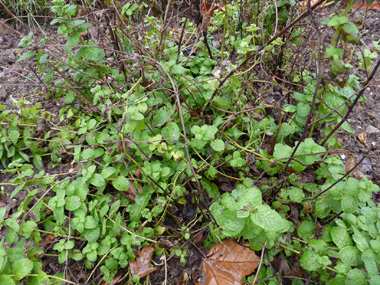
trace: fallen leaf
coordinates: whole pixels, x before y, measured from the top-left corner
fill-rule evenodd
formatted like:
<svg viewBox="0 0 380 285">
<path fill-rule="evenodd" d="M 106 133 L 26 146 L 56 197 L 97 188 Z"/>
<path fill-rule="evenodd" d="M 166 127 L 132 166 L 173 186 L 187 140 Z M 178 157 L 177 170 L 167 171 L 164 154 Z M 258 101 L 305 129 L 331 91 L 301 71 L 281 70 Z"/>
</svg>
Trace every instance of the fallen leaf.
<svg viewBox="0 0 380 285">
<path fill-rule="evenodd" d="M 278 272 L 280 275 L 284 275 L 286 276 L 291 275 L 291 269 L 288 263 L 282 255 L 279 255 L 279 256 L 276 260 L 278 267 Z"/>
<path fill-rule="evenodd" d="M 145 277 L 147 275 L 155 271 L 158 268 L 150 267 L 151 258 L 155 248 L 153 245 L 150 245 L 145 247 L 140 251 L 135 254 L 137 258 L 133 261 L 129 263 L 131 271 L 132 276 L 137 275 L 141 278 Z"/>
<path fill-rule="evenodd" d="M 366 144 L 367 142 L 367 134 L 364 132 L 358 134 L 358 138 L 361 143 Z"/>
<path fill-rule="evenodd" d="M 203 2 L 200 4 L 200 8 L 202 15 L 204 23 L 204 27 L 206 27 L 209 25 L 211 17 L 213 17 L 213 14 L 216 9 L 220 9 L 223 13 L 225 12 L 225 8 L 224 7 L 220 7 L 219 4 L 207 3 Z"/>
<path fill-rule="evenodd" d="M 369 6 L 366 4 L 355 4 L 351 7 L 355 8 L 358 8 L 364 10 L 376 10 L 380 9 L 380 4 L 375 2 L 376 3 L 374 3 Z"/>
<path fill-rule="evenodd" d="M 253 251 L 240 245 L 232 240 L 224 240 L 222 244 L 213 244 L 213 245 L 207 257 L 202 259 L 201 272 L 201 283 L 197 284 L 206 284 L 210 285 L 225 284 L 233 284 L 240 285 L 242 278 L 251 274 L 257 267 L 259 259 Z"/>
</svg>

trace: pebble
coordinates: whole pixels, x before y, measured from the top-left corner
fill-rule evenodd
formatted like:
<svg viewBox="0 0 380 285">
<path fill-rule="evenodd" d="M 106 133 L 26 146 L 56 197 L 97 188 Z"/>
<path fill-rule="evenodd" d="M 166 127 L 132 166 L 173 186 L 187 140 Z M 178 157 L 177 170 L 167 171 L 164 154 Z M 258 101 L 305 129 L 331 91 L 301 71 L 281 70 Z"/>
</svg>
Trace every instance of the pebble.
<svg viewBox="0 0 380 285">
<path fill-rule="evenodd" d="M 368 125 L 367 129 L 366 127 L 366 132 L 370 134 L 380 133 L 380 130 L 375 127 L 371 125 Z"/>
</svg>

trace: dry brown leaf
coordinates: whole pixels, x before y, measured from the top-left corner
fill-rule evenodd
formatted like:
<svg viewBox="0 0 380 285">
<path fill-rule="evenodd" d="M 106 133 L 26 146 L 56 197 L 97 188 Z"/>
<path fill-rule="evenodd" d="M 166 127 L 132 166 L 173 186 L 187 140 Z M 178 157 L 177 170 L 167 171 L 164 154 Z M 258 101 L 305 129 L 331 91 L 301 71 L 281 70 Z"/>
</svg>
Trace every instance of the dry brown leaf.
<svg viewBox="0 0 380 285">
<path fill-rule="evenodd" d="M 216 9 L 220 9 L 223 13 L 225 13 L 225 9 L 224 7 L 220 7 L 219 4 L 216 4 L 203 2 L 200 4 L 200 8 L 204 22 L 204 27 L 206 27 L 209 25 L 211 17 L 213 17 L 213 14 Z"/>
<path fill-rule="evenodd" d="M 201 284 L 215 285 L 226 284 L 241 284 L 241 279 L 246 276 L 251 275 L 257 267 L 259 259 L 253 251 L 240 245 L 232 240 L 224 240 L 222 244 L 213 244 L 213 245 L 207 257 L 202 259 L 201 273 L 202 279 Z"/>
<path fill-rule="evenodd" d="M 380 4 L 376 2 L 375 2 L 369 6 L 366 4 L 355 4 L 351 7 L 355 8 L 358 8 L 364 10 L 379 10 L 380 8 Z"/>
<path fill-rule="evenodd" d="M 151 273 L 155 271 L 158 268 L 154 268 L 150 267 L 151 258 L 153 253 L 155 249 L 153 245 L 150 245 L 145 247 L 140 251 L 136 253 L 136 258 L 134 261 L 130 262 L 129 263 L 132 275 L 137 275 L 141 278 L 142 278 Z"/>
<path fill-rule="evenodd" d="M 346 165 L 346 172 L 350 171 L 355 165 L 355 158 L 351 157 L 350 156 L 347 160 Z"/>
<path fill-rule="evenodd" d="M 361 143 L 366 144 L 367 142 L 367 133 L 363 132 L 358 134 L 358 138 Z"/>
<path fill-rule="evenodd" d="M 319 0 L 311 0 L 310 3 L 310 7 L 313 8 L 316 4 L 317 2 L 318 4 Z M 301 7 L 306 8 L 308 4 L 308 0 L 306 0 L 301 3 Z"/>
</svg>

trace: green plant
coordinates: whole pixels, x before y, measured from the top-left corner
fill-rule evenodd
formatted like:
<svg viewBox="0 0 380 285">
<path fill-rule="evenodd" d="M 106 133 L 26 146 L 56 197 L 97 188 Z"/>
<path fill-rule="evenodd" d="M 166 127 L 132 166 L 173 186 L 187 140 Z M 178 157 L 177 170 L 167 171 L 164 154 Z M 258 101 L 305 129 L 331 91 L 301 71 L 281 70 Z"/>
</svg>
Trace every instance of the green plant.
<svg viewBox="0 0 380 285">
<path fill-rule="evenodd" d="M 74 17 L 78 7 L 60 0 L 54 0 L 51 9 L 57 16 L 52 22 L 65 40 L 65 47 L 53 52 L 45 39 L 37 43 L 32 33 L 19 43 L 25 50 L 19 61 L 35 58 L 39 71 L 47 87 L 46 97 L 62 103 L 58 114 L 50 113 L 24 99 L 13 100 L 17 115 L 0 105 L 0 158 L 5 170 L 13 178 L 0 185 L 12 187 L 11 199 L 27 191 L 26 197 L 9 218 L 0 207 L 1 224 L 8 229 L 0 247 L 0 280 L 12 284 L 21 281 L 47 283 L 71 282 L 64 274 L 49 275 L 41 270 L 41 254 L 55 256 L 58 262 L 79 261 L 89 273 L 86 282 L 92 282 L 96 272 L 101 272 L 103 281 L 111 283 L 121 271 L 130 282 L 141 282 L 141 277 L 130 272 L 128 265 L 137 258 L 136 252 L 151 244 L 157 245 L 156 254 L 178 257 L 181 264 L 186 266 L 193 235 L 201 228 L 207 227 L 206 246 L 226 238 L 246 240 L 252 248 L 268 255 L 256 277 L 263 282 L 277 282 L 271 264 L 276 258 L 293 259 L 314 279 L 327 284 L 378 282 L 379 226 L 376 220 L 379 213 L 371 197 L 379 188 L 363 177 L 360 181 L 350 176 L 334 149 L 341 147 L 335 135 L 337 127 L 352 133 L 346 117 L 358 101 L 363 101 L 359 77 L 351 73 L 337 85 L 334 77 L 347 73 L 353 59 L 359 60 L 368 72 L 376 55 L 368 51 L 352 56 L 349 46 L 356 41 L 346 35 L 340 46 L 333 44 L 322 52 L 309 47 L 308 57 L 321 64 L 323 56 L 331 65 L 331 80 L 322 77 L 320 68 L 303 70 L 298 58 L 301 42 L 311 31 L 304 25 L 293 29 L 296 7 L 294 2 L 276 1 L 276 8 L 264 1 L 257 1 L 246 11 L 239 0 L 226 6 L 226 14 L 216 11 L 208 35 L 223 26 L 222 46 L 219 61 L 210 58 L 207 47 L 197 42 L 197 56 L 184 57 L 173 35 L 168 32 L 167 11 L 163 18 L 144 17 L 146 5 L 143 1 L 128 1 L 121 6 L 106 3 L 115 20 L 104 35 L 112 45 L 105 48 L 84 36 L 92 24 Z M 322 23 L 356 37 L 357 31 L 346 15 L 334 15 Z M 275 73 L 275 85 L 283 79 L 297 84 L 284 84 L 288 98 L 271 101 L 267 85 L 273 84 L 266 74 Z M 54 235 L 53 245 L 48 253 L 43 251 L 42 238 L 44 234 Z M 62 165 L 68 166 L 66 173 L 47 174 L 47 169 Z M 131 30 L 137 19 L 146 26 L 137 36 Z M 182 19 L 185 34 L 197 30 Z M 174 245 L 167 249 L 160 243 L 167 238 Z M 277 29 L 285 25 L 280 35 L 273 26 L 273 19 L 277 19 Z M 226 66 L 220 65 L 226 58 L 233 63 Z M 235 29 L 244 17 L 253 21 L 242 21 L 240 30 Z M 111 22 L 108 10 L 103 17 Z"/>
</svg>

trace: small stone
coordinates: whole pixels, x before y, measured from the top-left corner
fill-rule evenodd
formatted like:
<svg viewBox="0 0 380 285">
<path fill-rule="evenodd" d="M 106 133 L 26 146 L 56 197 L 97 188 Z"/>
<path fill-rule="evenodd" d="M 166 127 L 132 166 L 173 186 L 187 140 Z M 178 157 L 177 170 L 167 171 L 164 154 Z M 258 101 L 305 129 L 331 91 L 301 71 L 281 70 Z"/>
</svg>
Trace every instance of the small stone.
<svg viewBox="0 0 380 285">
<path fill-rule="evenodd" d="M 380 133 L 380 130 L 371 125 L 368 125 L 367 129 L 366 127 L 366 132 L 370 134 Z"/>
</svg>

